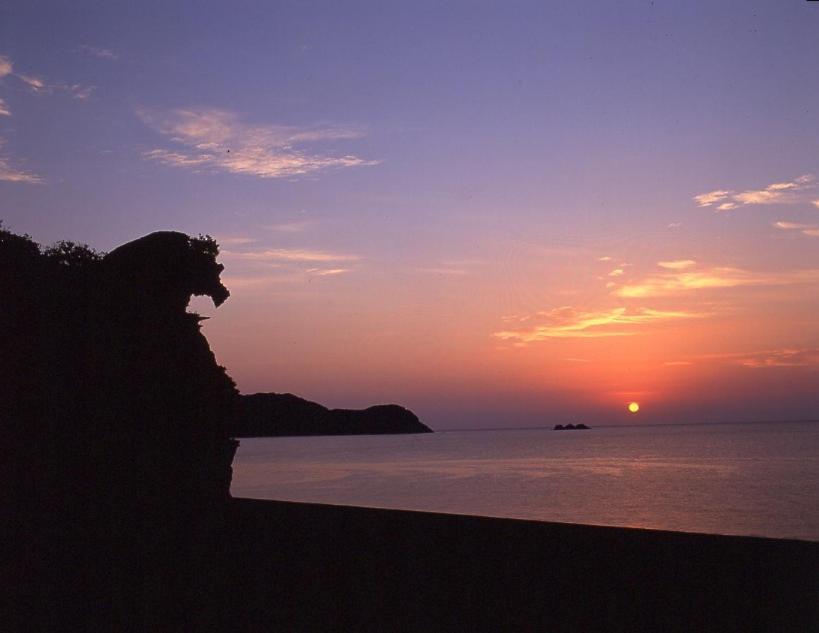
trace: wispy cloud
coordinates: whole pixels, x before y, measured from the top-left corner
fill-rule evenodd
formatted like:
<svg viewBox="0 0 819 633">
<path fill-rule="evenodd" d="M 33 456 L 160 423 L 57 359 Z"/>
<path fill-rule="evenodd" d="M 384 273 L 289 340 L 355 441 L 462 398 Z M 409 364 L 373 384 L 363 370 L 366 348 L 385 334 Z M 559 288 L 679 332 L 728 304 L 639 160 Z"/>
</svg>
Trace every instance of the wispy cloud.
<svg viewBox="0 0 819 633">
<path fill-rule="evenodd" d="M 4 99 L 0 98 L 0 116 L 9 116 L 12 114 L 11 113 Z"/>
<path fill-rule="evenodd" d="M 9 75 L 13 73 L 13 64 L 10 58 L 6 56 L 0 56 L 0 79 Z"/>
<path fill-rule="evenodd" d="M 15 77 L 26 85 L 31 92 L 40 95 L 51 94 L 57 92 L 65 93 L 76 99 L 85 100 L 89 98 L 94 89 L 94 86 L 86 86 L 79 84 L 69 84 L 61 82 L 57 83 L 49 83 L 40 77 L 30 74 L 15 72 L 12 60 L 6 56 L 0 56 L 0 79 L 10 75 Z"/>
<path fill-rule="evenodd" d="M 84 101 L 88 99 L 96 88 L 93 86 L 87 86 L 80 84 L 68 84 L 63 82 L 53 83 L 48 83 L 41 78 L 33 75 L 18 74 L 16 75 L 34 94 L 41 95 L 45 95 L 57 93 L 61 93 L 66 94 L 75 99 Z"/>
<path fill-rule="evenodd" d="M 7 158 L 0 155 L 0 181 L 34 184 L 42 184 L 45 180 L 40 176 L 30 172 L 23 171 L 12 166 Z"/>
<path fill-rule="evenodd" d="M 44 92 L 46 88 L 45 82 L 40 78 L 30 75 L 18 74 L 17 77 L 27 85 L 33 92 L 38 93 Z"/>
<path fill-rule="evenodd" d="M 616 268 L 609 272 L 608 275 L 610 277 L 618 277 L 623 275 L 625 271 L 621 268 Z"/>
<path fill-rule="evenodd" d="M 819 349 L 813 348 L 803 348 L 801 349 L 788 349 L 770 350 L 749 354 L 739 358 L 737 362 L 743 366 L 754 369 L 776 367 L 810 367 L 819 366 Z"/>
<path fill-rule="evenodd" d="M 255 243 L 257 240 L 254 238 L 242 236 L 216 236 L 216 241 L 220 246 L 224 246 L 245 245 Z"/>
<path fill-rule="evenodd" d="M 318 276 L 333 276 L 343 274 L 351 271 L 349 270 L 351 269 L 341 268 L 323 269 L 321 268 L 310 268 L 305 271 L 306 273 Z"/>
<path fill-rule="evenodd" d="M 786 221 L 778 221 L 772 224 L 773 226 L 781 230 L 792 231 L 798 231 L 804 235 L 814 237 L 819 237 L 819 225 L 813 225 L 797 223 Z"/>
<path fill-rule="evenodd" d="M 261 262 L 328 262 L 359 261 L 364 258 L 358 255 L 333 253 L 325 251 L 277 248 L 273 249 L 250 251 L 244 251 L 222 250 L 221 255 L 226 259 L 230 259 Z"/>
<path fill-rule="evenodd" d="M 80 45 L 78 50 L 89 55 L 102 59 L 114 61 L 118 60 L 118 55 L 109 49 L 105 48 L 87 45 Z"/>
<path fill-rule="evenodd" d="M 597 261 L 603 262 L 607 262 L 612 260 L 613 258 L 610 256 L 603 256 L 597 258 Z"/>
<path fill-rule="evenodd" d="M 698 206 L 711 206 L 728 198 L 733 192 L 725 190 L 715 190 L 710 192 L 705 193 L 694 196 L 694 199 Z"/>
<path fill-rule="evenodd" d="M 313 224 L 309 221 L 294 221 L 290 222 L 266 225 L 262 227 L 266 230 L 283 233 L 296 233 L 304 231 Z"/>
<path fill-rule="evenodd" d="M 693 267 L 697 263 L 693 260 L 672 260 L 668 261 L 662 261 L 658 262 L 658 266 L 662 268 L 673 270 L 681 270 Z"/>
<path fill-rule="evenodd" d="M 672 222 L 667 225 L 668 230 L 669 229 L 674 229 L 679 228 L 682 226 L 682 222 Z"/>
<path fill-rule="evenodd" d="M 741 206 L 754 205 L 789 204 L 803 203 L 807 201 L 806 193 L 815 189 L 815 176 L 807 174 L 798 177 L 791 181 L 773 183 L 761 189 L 741 191 L 726 190 L 720 189 L 697 195 L 692 198 L 699 207 L 714 207 L 716 211 L 730 211 Z"/>
<path fill-rule="evenodd" d="M 354 271 L 364 258 L 358 255 L 317 250 L 274 248 L 254 248 L 250 245 L 257 243 L 256 239 L 243 236 L 229 236 L 216 238 L 219 243 L 231 247 L 221 250 L 220 258 L 226 265 L 225 285 L 232 289 L 240 289 L 250 292 L 268 292 L 271 287 L 294 286 L 307 283 L 316 278 L 334 278 Z"/>
<path fill-rule="evenodd" d="M 738 365 L 751 369 L 774 368 L 792 367 L 815 368 L 819 369 L 819 348 L 798 348 L 794 347 L 743 352 L 720 353 L 700 355 L 694 358 L 711 362 L 720 362 L 733 365 Z"/>
<path fill-rule="evenodd" d="M 526 327 L 511 329 L 495 332 L 493 336 L 502 340 L 525 344 L 555 338 L 591 338 L 634 335 L 640 332 L 634 326 L 646 325 L 660 322 L 706 316 L 705 313 L 700 313 L 681 311 L 665 311 L 646 308 L 628 309 L 624 307 L 601 311 L 591 312 L 581 311 L 569 306 L 518 317 L 504 317 L 507 322 L 517 319 L 519 323 L 527 323 Z"/>
<path fill-rule="evenodd" d="M 45 181 L 40 175 L 25 171 L 13 165 L 11 159 L 6 156 L 3 151 L 4 139 L 0 138 L 0 181 L 31 184 L 41 184 Z"/>
<path fill-rule="evenodd" d="M 627 298 L 637 298 L 653 296 L 664 296 L 699 289 L 727 288 L 741 286 L 766 286 L 819 283 L 819 269 L 808 269 L 779 272 L 758 272 L 728 267 L 713 267 L 699 270 L 683 270 L 652 275 L 634 283 L 623 285 L 612 293 L 617 296 Z"/>
<path fill-rule="evenodd" d="M 351 154 L 337 156 L 325 151 L 309 152 L 302 148 L 306 145 L 359 138 L 362 134 L 356 129 L 337 127 L 300 128 L 274 125 L 253 125 L 242 122 L 236 114 L 221 109 L 179 109 L 168 112 L 141 110 L 136 113 L 144 122 L 174 143 L 176 148 L 158 148 L 144 152 L 145 157 L 169 166 L 205 171 L 214 170 L 266 178 L 278 178 L 298 176 L 329 169 L 374 165 L 377 161 L 366 160 Z"/>
</svg>

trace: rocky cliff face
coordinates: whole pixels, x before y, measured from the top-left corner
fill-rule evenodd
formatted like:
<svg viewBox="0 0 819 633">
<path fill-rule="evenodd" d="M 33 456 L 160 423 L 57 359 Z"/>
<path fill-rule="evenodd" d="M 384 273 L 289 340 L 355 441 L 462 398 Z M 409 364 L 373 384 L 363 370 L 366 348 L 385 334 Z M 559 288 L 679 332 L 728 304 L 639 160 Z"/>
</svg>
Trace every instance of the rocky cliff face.
<svg viewBox="0 0 819 633">
<path fill-rule="evenodd" d="M 330 409 L 292 394 L 258 393 L 239 397 L 237 415 L 229 430 L 231 435 L 237 437 L 303 435 L 395 434 L 406 433 L 427 433 L 432 431 L 418 419 L 414 413 L 398 405 L 379 405 L 362 410 Z"/>
<path fill-rule="evenodd" d="M 230 487 L 230 465 L 236 445 L 226 434 L 225 419 L 234 408 L 238 391 L 223 367 L 219 367 L 200 329 L 200 317 L 184 311 L 192 294 L 210 295 L 218 306 L 229 294 L 219 281 L 218 248 L 212 240 L 168 232 L 151 234 L 103 256 L 81 246 L 65 243 L 44 251 L 28 237 L 0 231 L 0 431 L 4 441 L 3 490 L 20 517 L 10 536 L 30 557 L 18 560 L 21 589 L 28 599 L 70 604 L 93 611 L 95 599 L 119 619 L 141 630 L 172 620 L 183 609 L 206 609 L 200 602 L 214 576 L 208 553 L 214 554 Z M 62 587 L 69 596 L 39 595 L 48 587 Z"/>
</svg>

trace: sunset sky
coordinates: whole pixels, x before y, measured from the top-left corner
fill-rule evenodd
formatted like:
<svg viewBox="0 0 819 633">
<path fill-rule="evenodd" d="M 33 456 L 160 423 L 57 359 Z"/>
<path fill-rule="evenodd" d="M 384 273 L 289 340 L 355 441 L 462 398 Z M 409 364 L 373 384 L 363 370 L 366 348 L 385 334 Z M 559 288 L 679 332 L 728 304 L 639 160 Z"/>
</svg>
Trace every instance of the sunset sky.
<svg viewBox="0 0 819 633">
<path fill-rule="evenodd" d="M 217 236 L 231 298 L 221 309 L 196 299 L 191 308 L 214 317 L 203 327 L 214 351 L 243 392 L 289 391 L 330 406 L 359 407 L 390 401 L 408 406 L 433 428 L 529 426 L 575 421 L 616 424 L 819 418 L 819 3 L 801 0 L 670 2 L 38 2 L 5 2 L 0 9 L 0 217 L 8 229 L 31 234 L 41 244 L 69 238 L 105 251 L 151 231 L 169 229 Z M 631 400 L 641 404 L 636 416 L 625 409 Z"/>
</svg>

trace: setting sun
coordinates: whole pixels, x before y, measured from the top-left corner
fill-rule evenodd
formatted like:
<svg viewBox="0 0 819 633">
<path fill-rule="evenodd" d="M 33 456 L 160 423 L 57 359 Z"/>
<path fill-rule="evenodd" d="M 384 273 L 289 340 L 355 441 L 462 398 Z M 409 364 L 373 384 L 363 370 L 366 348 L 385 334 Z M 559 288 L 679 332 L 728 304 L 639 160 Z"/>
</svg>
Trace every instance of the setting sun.
<svg viewBox="0 0 819 633">
<path fill-rule="evenodd" d="M 628 404 L 628 409 L 630 413 L 635 414 L 639 411 L 640 407 L 640 405 L 636 402 L 632 402 Z"/>
</svg>

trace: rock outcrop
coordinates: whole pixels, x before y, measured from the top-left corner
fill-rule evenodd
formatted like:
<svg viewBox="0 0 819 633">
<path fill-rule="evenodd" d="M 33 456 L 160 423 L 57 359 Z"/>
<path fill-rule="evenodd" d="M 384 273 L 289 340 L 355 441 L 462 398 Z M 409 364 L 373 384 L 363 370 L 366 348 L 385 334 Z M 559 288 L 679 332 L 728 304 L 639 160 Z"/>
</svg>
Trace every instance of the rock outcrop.
<svg viewBox="0 0 819 633">
<path fill-rule="evenodd" d="M 229 294 L 219 280 L 218 247 L 212 239 L 169 232 L 155 233 L 120 247 L 105 256 L 81 245 L 64 242 L 43 250 L 28 237 L 0 230 L 0 426 L 5 454 L 2 477 L 4 496 L 16 512 L 3 541 L 15 543 L 16 555 L 9 567 L 25 600 L 43 610 L 69 604 L 76 612 L 101 616 L 100 629 L 169 630 L 193 613 L 207 620 L 208 604 L 202 601 L 217 581 L 215 556 L 229 496 L 231 462 L 237 443 L 228 437 L 225 426 L 238 394 L 232 380 L 217 363 L 200 329 L 200 317 L 185 311 L 191 295 L 209 295 L 218 306 Z M 26 629 L 51 628 L 27 621 Z"/>
<path fill-rule="evenodd" d="M 239 396 L 237 415 L 230 429 L 230 434 L 235 437 L 315 435 L 392 434 L 433 432 L 420 421 L 414 413 L 398 405 L 378 405 L 362 410 L 330 409 L 292 394 L 259 393 Z"/>
</svg>

